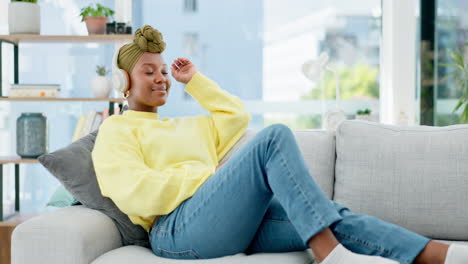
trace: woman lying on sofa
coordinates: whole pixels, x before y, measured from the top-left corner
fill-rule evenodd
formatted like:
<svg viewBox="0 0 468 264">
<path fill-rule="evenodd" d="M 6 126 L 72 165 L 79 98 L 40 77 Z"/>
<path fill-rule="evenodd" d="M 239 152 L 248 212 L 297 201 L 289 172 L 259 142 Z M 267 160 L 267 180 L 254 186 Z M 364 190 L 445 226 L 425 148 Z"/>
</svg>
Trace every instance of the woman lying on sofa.
<svg viewBox="0 0 468 264">
<path fill-rule="evenodd" d="M 196 259 L 213 258 L 240 253 L 299 251 L 311 248 L 318 262 L 323 264 L 358 263 L 434 263 L 457 264 L 468 263 L 468 247 L 439 243 L 400 227 L 370 216 L 355 214 L 342 205 L 328 199 L 310 174 L 291 130 L 286 125 L 276 124 L 262 129 L 224 164 L 217 164 L 246 131 L 251 118 L 240 99 L 230 94 L 199 72 L 188 59 L 178 58 L 170 65 L 173 79 L 185 85 L 185 89 L 210 115 L 160 119 L 157 109 L 166 103 L 171 85 L 168 66 L 161 55 L 166 47 L 160 32 L 147 25 L 135 31 L 134 42 L 125 45 L 115 53 L 113 64 L 117 68 L 118 88 L 128 100 L 129 109 L 121 115 L 114 115 L 104 121 L 99 130 L 92 156 L 99 185 L 103 195 L 112 199 L 121 211 L 127 214 L 133 223 L 140 225 L 148 232 L 152 249 L 156 255 L 176 259 Z M 267 225 L 265 221 L 274 221 L 275 225 Z"/>
</svg>

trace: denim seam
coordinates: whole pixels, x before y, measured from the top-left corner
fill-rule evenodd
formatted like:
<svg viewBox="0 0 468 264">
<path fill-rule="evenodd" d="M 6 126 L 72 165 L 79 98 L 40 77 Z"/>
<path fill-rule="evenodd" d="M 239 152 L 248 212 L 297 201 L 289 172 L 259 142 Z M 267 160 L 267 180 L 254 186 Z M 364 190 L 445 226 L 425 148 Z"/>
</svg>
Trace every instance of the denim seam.
<svg viewBox="0 0 468 264">
<path fill-rule="evenodd" d="M 362 240 L 358 239 L 356 239 L 350 236 L 343 233 L 337 231 L 333 231 L 333 233 L 336 233 L 334 234 L 343 237 L 341 238 L 347 239 L 355 243 L 360 244 L 360 245 L 371 249 L 376 250 L 382 253 L 386 254 L 390 257 L 405 261 L 406 262 L 402 264 L 407 264 L 412 263 L 408 260 L 402 259 L 403 258 L 397 256 L 396 254 L 389 250 L 385 249 L 384 249 L 378 246 L 372 245 Z"/>
<path fill-rule="evenodd" d="M 185 222 L 179 226 L 174 228 L 176 232 L 177 231 L 178 231 L 184 227 L 200 210 L 211 198 L 214 195 L 215 191 L 213 191 L 202 203 L 187 219 L 186 222 Z M 250 151 L 259 145 L 265 143 L 265 141 L 268 141 L 272 139 L 273 138 L 267 138 L 262 141 L 258 142 L 254 145 L 253 145 L 249 151 Z M 216 186 L 215 190 L 219 189 L 224 183 L 226 181 L 221 181 L 219 185 Z M 239 163 L 241 163 L 242 165 L 243 160 L 249 155 L 245 155 L 240 159 Z M 158 233 L 168 233 L 170 232 L 160 231 L 158 229 Z"/>
<path fill-rule="evenodd" d="M 196 251 L 192 249 L 181 251 L 172 251 L 160 248 L 159 246 L 157 249 L 158 250 L 161 252 L 165 252 L 169 254 L 176 255 L 186 255 L 188 254 L 193 256 L 199 259 L 201 259 L 201 257 Z"/>
<path fill-rule="evenodd" d="M 215 186 L 215 191 L 211 192 L 209 196 L 202 202 L 192 214 L 188 217 L 186 222 L 177 227 L 175 227 L 175 231 L 180 231 L 186 224 L 188 222 L 195 216 L 196 216 L 202 207 L 206 206 L 207 202 L 212 198 L 216 190 L 218 190 L 224 183 L 224 181 L 220 181 L 220 183 L 219 184 Z"/>
<path fill-rule="evenodd" d="M 324 225 L 323 219 L 319 219 L 319 218 L 306 196 L 303 191 L 295 180 L 294 177 L 291 176 L 291 172 L 285 161 L 284 157 L 280 151 L 279 152 L 275 143 L 274 146 L 273 146 L 275 150 L 279 155 L 281 159 L 283 166 L 287 169 L 289 178 L 294 182 L 294 185 L 295 189 L 299 191 L 299 192 L 302 196 L 304 200 L 306 205 L 309 212 L 311 211 L 312 216 L 317 220 L 319 221 L 320 225 Z M 276 143 L 275 141 L 272 142 Z"/>
<path fill-rule="evenodd" d="M 262 220 L 266 221 L 275 222 L 290 222 L 290 220 L 286 220 L 274 219 L 265 218 Z"/>
</svg>

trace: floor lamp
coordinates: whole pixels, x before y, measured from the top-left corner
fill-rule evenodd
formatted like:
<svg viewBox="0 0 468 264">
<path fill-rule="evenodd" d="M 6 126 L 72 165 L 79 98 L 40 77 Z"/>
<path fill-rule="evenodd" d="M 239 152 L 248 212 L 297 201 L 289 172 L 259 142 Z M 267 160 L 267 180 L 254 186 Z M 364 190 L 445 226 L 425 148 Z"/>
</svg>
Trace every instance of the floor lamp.
<svg viewBox="0 0 468 264">
<path fill-rule="evenodd" d="M 327 53 L 323 52 L 319 56 L 316 60 L 309 60 L 304 63 L 302 67 L 302 71 L 306 78 L 313 81 L 318 82 L 322 79 L 323 75 L 326 71 L 330 71 L 334 74 L 336 81 L 336 91 L 335 104 L 334 108 L 328 110 L 322 117 L 322 128 L 326 130 L 335 131 L 338 126 L 342 121 L 346 120 L 346 116 L 343 110 L 339 107 L 340 93 L 340 88 L 339 75 L 338 71 L 334 69 L 329 66 L 329 57 Z M 324 85 L 321 85 L 322 89 L 322 104 L 324 103 L 325 97 L 325 89 Z"/>
</svg>

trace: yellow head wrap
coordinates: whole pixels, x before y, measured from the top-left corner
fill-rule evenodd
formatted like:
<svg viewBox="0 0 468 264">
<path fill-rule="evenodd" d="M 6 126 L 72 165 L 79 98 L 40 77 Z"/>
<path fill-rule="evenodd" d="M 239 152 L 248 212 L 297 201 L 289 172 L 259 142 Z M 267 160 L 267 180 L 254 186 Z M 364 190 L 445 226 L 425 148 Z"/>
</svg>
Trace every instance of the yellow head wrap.
<svg viewBox="0 0 468 264">
<path fill-rule="evenodd" d="M 157 30 L 148 25 L 146 25 L 141 28 L 136 30 L 133 42 L 125 45 L 120 49 L 118 59 L 118 64 L 119 68 L 124 69 L 130 75 L 138 59 L 142 56 L 144 52 L 161 53 L 166 49 L 166 43 L 164 42 L 162 34 Z"/>
</svg>

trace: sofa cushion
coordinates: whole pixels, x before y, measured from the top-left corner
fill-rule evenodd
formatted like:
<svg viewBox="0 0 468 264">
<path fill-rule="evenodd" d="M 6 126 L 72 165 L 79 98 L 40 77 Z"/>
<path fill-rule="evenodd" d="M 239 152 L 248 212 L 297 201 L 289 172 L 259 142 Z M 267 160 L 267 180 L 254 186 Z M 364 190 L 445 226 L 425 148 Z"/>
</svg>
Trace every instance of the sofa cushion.
<svg viewBox="0 0 468 264">
<path fill-rule="evenodd" d="M 19 224 L 14 230 L 11 239 L 11 263 L 18 264 L 36 263 L 53 264 L 88 264 L 104 253 L 122 246 L 121 236 L 116 226 L 110 218 L 101 212 L 81 206 L 70 206 L 41 214 Z M 4 263 L 0 259 L 0 263 Z"/>
<path fill-rule="evenodd" d="M 310 264 L 314 263 L 313 253 L 309 250 L 283 253 L 259 253 L 248 255 L 241 253 L 235 255 L 218 258 L 193 260 L 178 260 L 158 257 L 150 250 L 145 248 L 134 246 L 126 246 L 108 252 L 96 259 L 92 264 L 125 264 L 129 263 L 148 264 L 166 264 L 189 263 L 224 264 L 236 264 L 240 263 L 245 264 L 282 264 L 286 263 L 295 264 Z"/>
<path fill-rule="evenodd" d="M 59 185 L 50 198 L 46 205 L 48 206 L 59 207 L 64 207 L 81 204 L 80 202 L 73 197 L 69 191 L 67 191 L 63 185 Z"/>
<path fill-rule="evenodd" d="M 116 225 L 122 237 L 122 243 L 125 245 L 138 245 L 150 248 L 147 232 L 140 226 L 133 224 L 130 220 L 127 215 L 120 211 L 111 199 L 102 196 L 100 189 L 98 185 L 92 161 L 91 154 L 98 131 L 94 131 L 86 136 L 57 151 L 41 155 L 38 159 L 41 164 L 55 177 L 56 177 L 71 194 L 86 207 L 100 211 L 112 219 Z"/>
<path fill-rule="evenodd" d="M 450 240 L 468 240 L 468 210 L 466 206 L 468 199 L 468 125 L 455 125 L 444 127 L 386 125 L 364 121 L 345 121 L 338 127 L 336 137 L 336 164 L 334 200 L 348 207 L 356 213 L 362 213 L 375 216 L 431 238 Z"/>
<path fill-rule="evenodd" d="M 307 130 L 293 130 L 294 135 L 311 174 L 327 197 L 331 200 L 333 191 L 334 172 L 335 160 L 335 139 L 333 133 L 321 130 L 315 130 L 309 129 Z M 228 159 L 246 143 L 254 137 L 257 131 L 250 129 L 248 129 L 235 145 L 231 149 L 220 162 L 221 163 Z"/>
<path fill-rule="evenodd" d="M 93 149 L 97 131 L 96 131 L 74 142 L 68 146 L 51 153 L 45 154 L 39 157 L 40 163 L 50 171 L 65 187 L 71 194 L 85 206 L 89 208 L 99 210 L 113 219 L 122 235 L 122 240 L 124 245 L 138 245 L 149 247 L 147 236 L 146 232 L 140 227 L 131 223 L 127 216 L 120 211 L 111 200 L 101 195 L 94 170 L 90 153 Z M 326 195 L 330 198 L 332 195 L 333 183 L 335 148 L 334 138 L 333 134 L 324 131 L 316 130 L 298 130 L 293 132 L 312 175 L 316 180 Z M 225 156 L 221 161 L 222 162 L 228 159 L 256 134 L 256 130 L 248 129 L 244 134 Z"/>
</svg>

